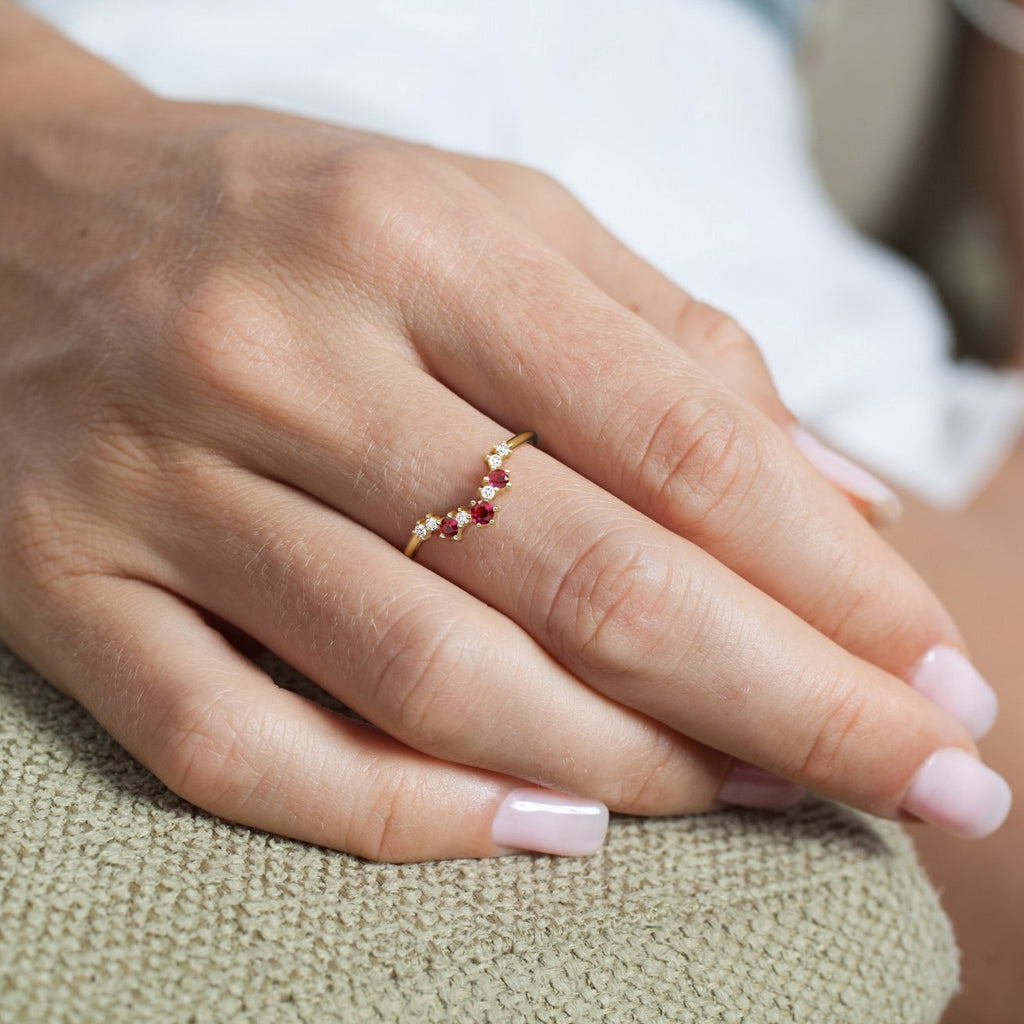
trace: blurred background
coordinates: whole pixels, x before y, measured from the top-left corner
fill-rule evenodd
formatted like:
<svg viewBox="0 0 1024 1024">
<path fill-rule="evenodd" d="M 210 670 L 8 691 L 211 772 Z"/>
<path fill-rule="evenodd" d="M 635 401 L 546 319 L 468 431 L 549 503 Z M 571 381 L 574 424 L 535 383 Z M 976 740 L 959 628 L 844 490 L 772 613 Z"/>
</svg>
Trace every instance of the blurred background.
<svg viewBox="0 0 1024 1024">
<path fill-rule="evenodd" d="M 1002 109 L 1021 58 L 980 35 L 949 0 L 815 0 L 800 51 L 800 66 L 808 91 L 815 157 L 829 192 L 857 227 L 901 251 L 924 269 L 935 282 L 955 327 L 960 353 L 1001 364 L 1010 358 L 1015 316 L 1009 241 L 1000 234 L 988 161 L 1010 163 L 1011 153 L 991 152 L 1000 132 L 984 114 L 1005 114 L 1004 133 L 1010 139 L 1015 111 Z"/>
</svg>

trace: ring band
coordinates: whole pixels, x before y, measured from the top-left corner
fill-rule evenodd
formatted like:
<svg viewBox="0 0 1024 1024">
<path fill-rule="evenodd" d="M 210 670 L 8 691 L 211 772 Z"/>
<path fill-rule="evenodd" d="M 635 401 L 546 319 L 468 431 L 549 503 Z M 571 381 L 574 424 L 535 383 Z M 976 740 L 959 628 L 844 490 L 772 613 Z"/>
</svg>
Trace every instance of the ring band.
<svg viewBox="0 0 1024 1024">
<path fill-rule="evenodd" d="M 404 551 L 406 556 L 414 559 L 420 546 L 434 534 L 445 540 L 457 541 L 461 539 L 463 530 L 471 524 L 477 527 L 488 526 L 496 520 L 498 509 L 492 502 L 499 490 L 510 489 L 510 475 L 502 465 L 522 443 L 537 444 L 537 434 L 533 431 L 526 431 L 492 447 L 484 458 L 488 471 L 478 489 L 478 497 L 467 506 L 461 506 L 443 516 L 433 513 L 429 513 L 417 521 Z"/>
</svg>

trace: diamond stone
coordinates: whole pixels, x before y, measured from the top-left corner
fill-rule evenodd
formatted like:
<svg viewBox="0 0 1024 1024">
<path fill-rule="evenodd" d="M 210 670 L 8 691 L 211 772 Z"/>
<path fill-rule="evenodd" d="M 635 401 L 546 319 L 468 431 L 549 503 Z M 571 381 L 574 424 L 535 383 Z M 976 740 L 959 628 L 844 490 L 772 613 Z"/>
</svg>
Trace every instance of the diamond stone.
<svg viewBox="0 0 1024 1024">
<path fill-rule="evenodd" d="M 413 529 L 413 533 L 422 540 L 425 540 L 429 535 L 430 531 L 424 523 L 417 522 Z"/>
<path fill-rule="evenodd" d="M 487 464 L 490 469 L 493 470 L 500 468 L 502 461 L 502 456 L 497 454 L 491 454 L 487 456 Z"/>
<path fill-rule="evenodd" d="M 512 450 L 507 443 L 503 442 L 495 446 L 494 450 L 499 457 L 506 458 L 512 453 Z"/>
<path fill-rule="evenodd" d="M 494 498 L 497 492 L 496 488 L 490 485 L 486 485 L 480 488 L 479 492 L 482 498 L 489 501 Z"/>
<path fill-rule="evenodd" d="M 455 521 L 460 528 L 465 526 L 472 521 L 473 518 L 470 512 L 465 509 L 461 508 L 455 513 Z"/>
<path fill-rule="evenodd" d="M 428 532 L 434 532 L 441 526 L 441 520 L 437 517 L 433 515 L 427 515 L 424 520 L 425 526 Z"/>
</svg>

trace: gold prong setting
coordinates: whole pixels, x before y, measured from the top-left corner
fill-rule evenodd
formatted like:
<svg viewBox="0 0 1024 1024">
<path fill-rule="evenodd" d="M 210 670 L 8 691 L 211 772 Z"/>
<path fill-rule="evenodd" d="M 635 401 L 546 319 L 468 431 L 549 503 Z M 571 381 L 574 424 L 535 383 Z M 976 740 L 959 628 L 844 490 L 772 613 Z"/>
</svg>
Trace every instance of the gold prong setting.
<svg viewBox="0 0 1024 1024">
<path fill-rule="evenodd" d="M 480 528 L 493 524 L 497 519 L 499 509 L 493 502 L 500 491 L 511 490 L 511 476 L 503 464 L 520 444 L 529 443 L 536 444 L 536 434 L 531 431 L 522 433 L 491 448 L 484 459 L 488 471 L 477 490 L 478 497 L 465 506 L 460 506 L 443 516 L 430 512 L 416 522 L 405 551 L 408 556 L 414 557 L 419 546 L 435 534 L 443 540 L 461 541 L 464 530 L 470 525 Z"/>
</svg>

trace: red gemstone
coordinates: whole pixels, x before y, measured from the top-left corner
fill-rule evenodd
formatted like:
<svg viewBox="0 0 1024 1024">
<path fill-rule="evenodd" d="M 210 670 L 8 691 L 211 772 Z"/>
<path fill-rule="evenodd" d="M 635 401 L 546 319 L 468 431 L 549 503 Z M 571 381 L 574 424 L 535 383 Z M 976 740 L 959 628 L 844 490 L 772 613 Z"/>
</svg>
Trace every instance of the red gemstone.
<svg viewBox="0 0 1024 1024">
<path fill-rule="evenodd" d="M 446 538 L 452 538 L 458 534 L 460 530 L 460 526 L 454 517 L 446 516 L 441 519 L 439 533 Z"/>
<path fill-rule="evenodd" d="M 477 526 L 489 524 L 493 520 L 495 513 L 495 509 L 492 503 L 485 501 L 477 501 L 471 507 L 471 513 L 473 521 Z"/>
<path fill-rule="evenodd" d="M 490 472 L 487 478 L 490 485 L 498 489 L 504 488 L 509 482 L 509 475 L 504 469 L 497 469 Z"/>
</svg>

